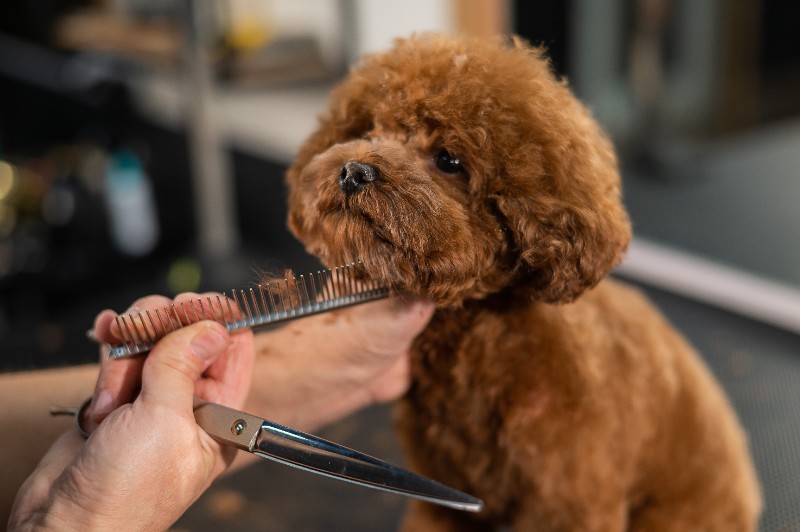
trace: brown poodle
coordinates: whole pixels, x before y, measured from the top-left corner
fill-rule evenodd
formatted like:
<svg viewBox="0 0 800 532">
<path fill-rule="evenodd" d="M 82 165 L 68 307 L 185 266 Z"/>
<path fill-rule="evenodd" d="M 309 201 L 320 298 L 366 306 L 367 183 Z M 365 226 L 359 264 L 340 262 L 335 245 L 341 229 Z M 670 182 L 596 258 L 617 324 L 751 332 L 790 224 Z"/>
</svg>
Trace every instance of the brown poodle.
<svg viewBox="0 0 800 532">
<path fill-rule="evenodd" d="M 760 506 L 759 489 L 742 430 L 724 394 L 696 354 L 637 290 L 604 278 L 621 257 L 631 236 L 629 221 L 620 199 L 620 183 L 614 149 L 587 111 L 552 73 L 543 53 L 520 42 L 486 42 L 427 35 L 398 41 L 392 51 L 367 57 L 333 93 L 329 109 L 289 170 L 290 229 L 328 266 L 364 260 L 366 275 L 398 292 L 423 293 L 439 305 L 433 320 L 413 345 L 412 387 L 400 407 L 400 423 L 413 465 L 421 472 L 485 500 L 485 511 L 473 515 L 415 502 L 405 522 L 406 530 L 488 530 L 505 525 L 517 530 L 611 530 L 740 531 L 756 529 Z"/>
</svg>

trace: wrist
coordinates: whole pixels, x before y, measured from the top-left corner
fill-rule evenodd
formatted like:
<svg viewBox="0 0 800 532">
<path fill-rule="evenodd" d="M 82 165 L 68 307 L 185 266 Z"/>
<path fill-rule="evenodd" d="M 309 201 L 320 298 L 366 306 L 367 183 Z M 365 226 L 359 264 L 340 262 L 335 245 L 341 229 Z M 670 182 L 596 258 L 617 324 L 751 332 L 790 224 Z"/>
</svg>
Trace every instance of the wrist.
<svg viewBox="0 0 800 532">
<path fill-rule="evenodd" d="M 78 530 L 87 531 L 112 529 L 110 523 L 105 525 L 97 522 L 96 516 L 86 510 L 71 508 L 72 504 L 64 502 L 59 495 L 50 496 L 45 506 L 32 512 L 19 521 L 13 515 L 10 521 L 8 530 L 16 532 L 41 531 L 69 531 Z"/>
</svg>

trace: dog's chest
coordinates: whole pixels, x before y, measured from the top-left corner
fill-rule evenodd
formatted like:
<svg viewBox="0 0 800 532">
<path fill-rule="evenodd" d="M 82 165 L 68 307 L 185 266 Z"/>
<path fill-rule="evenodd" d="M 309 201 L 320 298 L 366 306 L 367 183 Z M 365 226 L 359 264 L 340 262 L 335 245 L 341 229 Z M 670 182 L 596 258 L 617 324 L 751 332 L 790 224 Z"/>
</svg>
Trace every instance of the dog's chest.
<svg viewBox="0 0 800 532">
<path fill-rule="evenodd" d="M 401 407 L 400 426 L 404 433 L 409 451 L 420 470 L 470 493 L 480 494 L 487 486 L 511 486 L 508 476 L 513 474 L 507 464 L 503 439 L 498 437 L 502 432 L 506 388 L 501 381 L 502 370 L 497 367 L 490 348 L 498 339 L 479 332 L 483 314 L 463 310 L 438 313 L 415 344 L 412 356 L 412 387 Z M 488 511 L 503 512 L 504 508 L 487 508 Z"/>
</svg>

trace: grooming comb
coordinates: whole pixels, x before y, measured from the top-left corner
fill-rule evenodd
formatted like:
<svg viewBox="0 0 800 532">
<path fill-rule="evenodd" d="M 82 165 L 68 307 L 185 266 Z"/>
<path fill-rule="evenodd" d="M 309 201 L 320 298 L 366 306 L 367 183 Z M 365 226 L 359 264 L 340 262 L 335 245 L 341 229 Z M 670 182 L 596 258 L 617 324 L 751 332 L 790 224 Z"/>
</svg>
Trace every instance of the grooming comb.
<svg viewBox="0 0 800 532">
<path fill-rule="evenodd" d="M 156 309 L 130 313 L 116 316 L 115 321 L 121 341 L 118 345 L 110 345 L 109 357 L 122 358 L 147 353 L 161 337 L 177 329 L 202 320 L 215 320 L 231 331 L 246 328 L 257 330 L 291 320 L 382 298 L 389 296 L 389 290 L 368 280 L 356 280 L 354 274 L 361 263 L 353 263 L 304 275 L 294 276 L 242 290 L 230 290 L 230 297 L 225 293 L 212 297 L 194 299 Z"/>
</svg>

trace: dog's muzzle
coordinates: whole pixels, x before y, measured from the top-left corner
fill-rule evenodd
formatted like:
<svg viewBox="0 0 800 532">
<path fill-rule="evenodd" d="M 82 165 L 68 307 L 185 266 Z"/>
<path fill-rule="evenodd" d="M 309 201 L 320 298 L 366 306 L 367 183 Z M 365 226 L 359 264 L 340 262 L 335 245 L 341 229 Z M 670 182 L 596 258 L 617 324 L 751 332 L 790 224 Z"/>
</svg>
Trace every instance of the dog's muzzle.
<svg viewBox="0 0 800 532">
<path fill-rule="evenodd" d="M 379 176 L 378 170 L 372 165 L 353 160 L 346 163 L 343 167 L 339 177 L 339 184 L 341 189 L 348 195 L 353 194 L 376 181 Z"/>
</svg>

